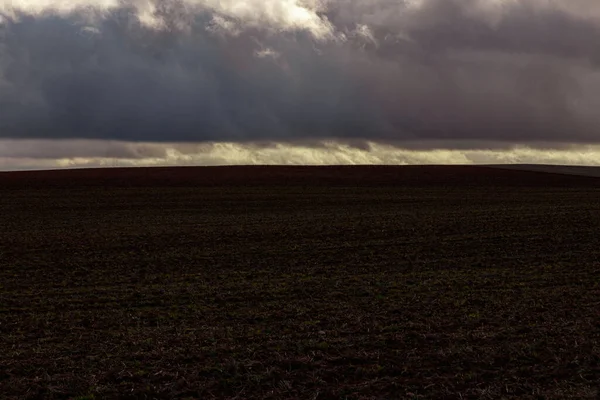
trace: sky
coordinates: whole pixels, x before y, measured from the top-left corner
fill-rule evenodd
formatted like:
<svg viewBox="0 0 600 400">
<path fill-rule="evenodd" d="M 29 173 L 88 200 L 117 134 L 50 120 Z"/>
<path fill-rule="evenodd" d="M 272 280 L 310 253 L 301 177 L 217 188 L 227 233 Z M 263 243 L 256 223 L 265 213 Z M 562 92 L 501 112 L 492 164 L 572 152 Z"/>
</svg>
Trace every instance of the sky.
<svg viewBox="0 0 600 400">
<path fill-rule="evenodd" d="M 600 165 L 600 1 L 591 0 L 0 0 L 0 170 L 100 166 L 259 164 L 409 164 L 534 163 Z"/>
</svg>

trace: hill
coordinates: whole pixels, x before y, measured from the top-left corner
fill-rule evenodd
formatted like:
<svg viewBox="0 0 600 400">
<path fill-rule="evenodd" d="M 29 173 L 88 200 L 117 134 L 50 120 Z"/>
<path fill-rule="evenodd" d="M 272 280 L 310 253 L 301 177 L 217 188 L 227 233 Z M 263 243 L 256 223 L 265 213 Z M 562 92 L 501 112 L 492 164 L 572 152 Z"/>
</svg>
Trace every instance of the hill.
<svg viewBox="0 0 600 400">
<path fill-rule="evenodd" d="M 0 188 L 87 187 L 94 186 L 107 187 L 164 187 L 229 186 L 413 186 L 417 187 L 436 186 L 448 186 L 467 187 L 471 186 L 546 187 L 593 187 L 600 186 L 600 178 L 588 172 L 579 174 L 574 168 L 565 172 L 565 167 L 540 166 L 533 168 L 502 166 L 435 166 L 229 166 L 207 167 L 157 167 L 81 169 L 5 172 L 0 172 Z"/>
</svg>

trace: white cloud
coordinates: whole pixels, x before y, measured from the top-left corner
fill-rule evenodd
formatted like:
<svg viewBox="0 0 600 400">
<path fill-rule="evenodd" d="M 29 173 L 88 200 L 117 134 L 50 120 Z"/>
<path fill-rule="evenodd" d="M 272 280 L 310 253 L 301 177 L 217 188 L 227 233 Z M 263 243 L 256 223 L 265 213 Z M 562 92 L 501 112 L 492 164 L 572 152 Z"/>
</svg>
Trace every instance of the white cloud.
<svg viewBox="0 0 600 400">
<path fill-rule="evenodd" d="M 256 57 L 261 58 L 272 58 L 277 59 L 280 55 L 279 53 L 270 48 L 266 48 L 259 50 L 255 51 L 255 53 Z"/>
</svg>

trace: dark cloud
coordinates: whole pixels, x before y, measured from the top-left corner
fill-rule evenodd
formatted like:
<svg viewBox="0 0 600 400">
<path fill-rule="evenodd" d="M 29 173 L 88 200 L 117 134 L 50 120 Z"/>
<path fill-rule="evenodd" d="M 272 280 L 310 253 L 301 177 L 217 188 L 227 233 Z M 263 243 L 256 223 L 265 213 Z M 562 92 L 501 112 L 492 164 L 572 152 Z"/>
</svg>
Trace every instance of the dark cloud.
<svg viewBox="0 0 600 400">
<path fill-rule="evenodd" d="M 482 148 L 517 143 L 590 143 L 600 142 L 600 118 L 595 114 L 600 102 L 600 47 L 600 20 L 565 4 L 550 6 L 540 1 L 522 1 L 493 6 L 479 0 L 424 0 L 418 5 L 388 0 L 332 0 L 301 24 L 281 18 L 258 12 L 239 17 L 206 1 L 193 6 L 183 1 L 160 2 L 154 16 L 160 28 L 143 23 L 134 2 L 107 10 L 79 9 L 67 13 L 22 11 L 3 15 L 0 31 L 0 138 L 23 139 L 39 138 L 98 139 L 151 142 L 262 141 L 313 141 L 336 138 L 363 149 L 370 140 L 422 148 L 433 147 Z M 247 2 L 257 8 L 260 2 Z"/>
</svg>

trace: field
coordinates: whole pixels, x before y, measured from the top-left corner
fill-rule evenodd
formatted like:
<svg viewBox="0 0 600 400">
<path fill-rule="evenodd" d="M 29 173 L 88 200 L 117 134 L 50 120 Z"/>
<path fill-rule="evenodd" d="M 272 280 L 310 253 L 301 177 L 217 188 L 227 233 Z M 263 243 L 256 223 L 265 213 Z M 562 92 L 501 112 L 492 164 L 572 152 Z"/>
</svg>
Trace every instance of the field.
<svg viewBox="0 0 600 400">
<path fill-rule="evenodd" d="M 600 376 L 600 178 L 478 167 L 332 167 L 328 168 L 234 167 L 222 168 L 95 170 L 0 173 L 0 399 L 202 398 L 273 399 L 598 399 Z"/>
</svg>

